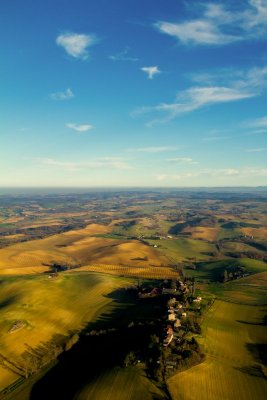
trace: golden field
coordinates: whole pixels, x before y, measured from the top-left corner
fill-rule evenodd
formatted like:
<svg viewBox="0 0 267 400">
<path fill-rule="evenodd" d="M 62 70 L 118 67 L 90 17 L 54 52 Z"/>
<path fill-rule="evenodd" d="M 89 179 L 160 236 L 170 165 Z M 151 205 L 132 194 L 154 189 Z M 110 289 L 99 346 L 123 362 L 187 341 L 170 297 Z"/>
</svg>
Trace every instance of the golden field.
<svg viewBox="0 0 267 400">
<path fill-rule="evenodd" d="M 164 256 L 159 254 L 157 250 L 138 241 L 130 240 L 122 240 L 99 237 L 96 235 L 108 233 L 111 229 L 105 225 L 91 224 L 85 228 L 55 235 L 41 239 L 18 243 L 5 248 L 0 249 L 0 275 L 25 274 L 41 273 L 49 269 L 48 265 L 54 263 L 71 265 L 104 264 L 117 264 L 131 266 L 158 266 L 169 263 Z"/>
</svg>

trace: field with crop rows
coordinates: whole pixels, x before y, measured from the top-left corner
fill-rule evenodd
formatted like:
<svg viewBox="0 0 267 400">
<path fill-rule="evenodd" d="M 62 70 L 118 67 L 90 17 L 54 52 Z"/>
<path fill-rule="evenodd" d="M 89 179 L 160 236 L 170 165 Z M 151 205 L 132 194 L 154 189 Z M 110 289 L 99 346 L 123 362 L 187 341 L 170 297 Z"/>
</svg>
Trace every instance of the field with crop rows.
<svg viewBox="0 0 267 400">
<path fill-rule="evenodd" d="M 98 377 L 96 381 L 86 386 L 75 398 L 75 400 L 151 400 L 155 399 L 162 400 L 166 398 L 158 388 L 146 377 L 144 373 L 140 371 L 135 367 L 131 367 L 124 369 L 117 367 L 111 371 L 104 373 Z"/>
<path fill-rule="evenodd" d="M 202 326 L 203 332 L 199 340 L 206 355 L 205 361 L 201 364 L 173 376 L 168 382 L 169 389 L 174 400 L 219 400 L 223 399 L 232 400 L 262 400 L 266 398 L 267 392 L 267 380 L 263 373 L 263 362 L 266 362 L 266 355 L 262 354 L 266 351 L 267 341 L 264 319 L 267 312 L 267 307 L 260 308 L 251 306 L 234 304 L 217 300 L 207 314 Z"/>
</svg>

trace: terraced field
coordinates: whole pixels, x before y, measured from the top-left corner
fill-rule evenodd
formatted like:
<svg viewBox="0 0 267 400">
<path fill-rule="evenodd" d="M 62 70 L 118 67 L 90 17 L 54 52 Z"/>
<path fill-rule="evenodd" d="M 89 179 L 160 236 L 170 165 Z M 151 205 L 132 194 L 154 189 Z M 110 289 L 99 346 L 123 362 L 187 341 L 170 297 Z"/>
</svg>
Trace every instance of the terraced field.
<svg viewBox="0 0 267 400">
<path fill-rule="evenodd" d="M 141 267 L 135 266 L 136 267 L 119 265 L 103 264 L 92 264 L 90 265 L 81 267 L 78 271 L 86 271 L 93 272 L 91 271 L 102 273 L 121 276 L 145 279 L 176 279 L 180 276 L 178 272 L 174 269 L 162 266 L 162 267 L 155 266 L 155 267 L 146 267 L 139 266 Z"/>
</svg>

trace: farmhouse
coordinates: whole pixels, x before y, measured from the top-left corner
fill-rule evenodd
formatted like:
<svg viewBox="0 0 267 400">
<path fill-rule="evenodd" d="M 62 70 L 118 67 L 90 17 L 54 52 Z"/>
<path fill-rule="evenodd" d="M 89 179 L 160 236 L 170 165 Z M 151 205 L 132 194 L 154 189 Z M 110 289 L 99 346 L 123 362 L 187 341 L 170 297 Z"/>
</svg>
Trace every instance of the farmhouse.
<svg viewBox="0 0 267 400">
<path fill-rule="evenodd" d="M 164 347 L 167 347 L 171 342 L 173 338 L 173 330 L 171 326 L 169 325 L 168 324 L 167 330 L 167 334 L 164 339 L 163 344 Z"/>
<path fill-rule="evenodd" d="M 176 315 L 173 313 L 172 313 L 168 315 L 168 320 L 171 321 L 175 321 L 176 319 Z"/>
</svg>

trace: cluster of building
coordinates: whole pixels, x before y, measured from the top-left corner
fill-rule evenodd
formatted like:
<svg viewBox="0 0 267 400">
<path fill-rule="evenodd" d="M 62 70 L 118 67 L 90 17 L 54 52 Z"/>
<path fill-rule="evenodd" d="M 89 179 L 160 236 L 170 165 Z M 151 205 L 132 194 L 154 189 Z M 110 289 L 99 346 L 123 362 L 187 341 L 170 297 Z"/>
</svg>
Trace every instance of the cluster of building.
<svg viewBox="0 0 267 400">
<path fill-rule="evenodd" d="M 182 323 L 187 317 L 187 313 L 186 313 L 184 305 L 174 298 L 171 298 L 168 303 L 167 326 L 164 336 L 163 342 L 163 346 L 166 347 L 172 342 L 173 338 L 177 338 L 179 337 L 180 340 L 180 335 L 177 335 L 178 331 L 183 329 L 182 328 Z"/>
</svg>

